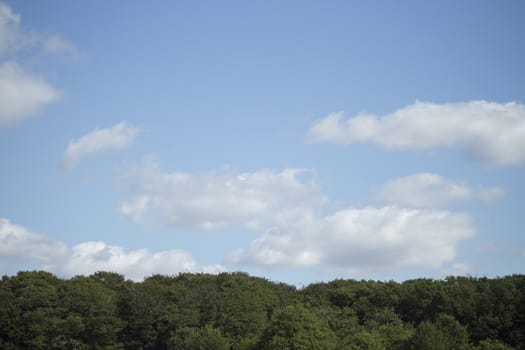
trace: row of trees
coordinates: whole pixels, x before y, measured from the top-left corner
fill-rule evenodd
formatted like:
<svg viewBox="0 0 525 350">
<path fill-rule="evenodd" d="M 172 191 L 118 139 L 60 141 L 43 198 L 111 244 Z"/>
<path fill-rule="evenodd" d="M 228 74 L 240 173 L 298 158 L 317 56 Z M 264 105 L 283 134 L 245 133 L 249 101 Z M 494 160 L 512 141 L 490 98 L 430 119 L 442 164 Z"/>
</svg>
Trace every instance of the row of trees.
<svg viewBox="0 0 525 350">
<path fill-rule="evenodd" d="M 104 272 L 62 280 L 46 271 L 20 272 L 14 277 L 4 276 L 0 283 L 0 349 L 7 349 L 257 349 L 447 349 L 477 349 L 484 350 L 525 349 L 525 275 L 517 275 L 496 279 L 461 277 L 450 277 L 444 280 L 417 279 L 402 283 L 346 280 L 312 284 L 300 290 L 292 286 L 238 273 L 224 273 L 216 275 L 186 273 L 171 277 L 155 275 L 139 283 L 126 280 L 119 274 Z"/>
</svg>

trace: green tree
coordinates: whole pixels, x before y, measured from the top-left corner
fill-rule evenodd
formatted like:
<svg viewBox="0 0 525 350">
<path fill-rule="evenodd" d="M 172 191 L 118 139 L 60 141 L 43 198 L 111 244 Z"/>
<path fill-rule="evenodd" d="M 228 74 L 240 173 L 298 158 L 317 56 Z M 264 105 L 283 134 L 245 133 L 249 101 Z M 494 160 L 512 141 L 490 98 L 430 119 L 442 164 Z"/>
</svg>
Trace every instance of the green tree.
<svg viewBox="0 0 525 350">
<path fill-rule="evenodd" d="M 277 307 L 278 302 L 273 294 L 266 281 L 250 277 L 245 274 L 236 273 L 232 274 L 222 274 L 217 277 L 218 292 L 216 306 L 217 317 L 212 321 L 226 334 L 233 338 L 235 344 L 244 338 L 254 341 L 260 337 L 268 322 L 270 313 L 273 307 Z"/>
<path fill-rule="evenodd" d="M 66 281 L 63 293 L 63 303 L 69 314 L 68 321 L 68 326 L 76 330 L 75 338 L 88 345 L 90 349 L 118 349 L 122 348 L 122 344 L 117 341 L 117 335 L 124 325 L 123 321 L 118 317 L 117 308 L 117 292 L 105 287 L 95 280 L 90 278 L 78 276 L 70 280 Z"/>
<path fill-rule="evenodd" d="M 208 325 L 198 329 L 191 329 L 187 334 L 184 341 L 184 348 L 188 350 L 225 350 L 230 349 L 230 341 L 217 329 Z"/>
<path fill-rule="evenodd" d="M 32 272 L 19 272 L 16 277 L 9 280 L 9 284 L 13 294 L 16 299 L 15 304 L 18 308 L 19 316 L 15 318 L 16 326 L 16 331 L 13 343 L 19 348 L 42 349 L 48 349 L 52 347 L 53 339 L 60 336 L 62 332 L 61 325 L 62 314 L 59 305 L 59 296 L 58 292 L 62 282 L 52 274 L 42 271 L 34 271 Z"/>
<path fill-rule="evenodd" d="M 320 350 L 336 349 L 337 345 L 336 337 L 332 330 L 318 316 L 301 304 L 297 304 L 286 307 L 274 315 L 269 326 L 263 334 L 259 347 L 261 349 Z"/>
<path fill-rule="evenodd" d="M 441 331 L 433 324 L 431 322 L 425 321 L 418 326 L 414 335 L 410 342 L 410 349 L 415 350 L 449 350 L 448 345 L 448 340 L 446 335 Z"/>
<path fill-rule="evenodd" d="M 470 350 L 475 348 L 470 344 L 467 329 L 451 316 L 443 314 L 440 314 L 435 322 L 425 321 L 418 326 L 414 335 L 410 342 L 412 350 Z"/>
<path fill-rule="evenodd" d="M 120 339 L 126 348 L 131 350 L 135 349 L 140 350 L 154 349 L 157 341 L 156 323 L 160 316 L 160 308 L 163 306 L 155 299 L 154 294 L 149 292 L 143 284 L 135 283 L 130 283 L 121 289 L 119 296 L 118 307 L 118 312 L 119 316 L 124 322 L 124 326 L 120 333 Z"/>
<path fill-rule="evenodd" d="M 13 291 L 10 287 L 11 283 L 9 282 L 15 277 L 10 277 L 4 276 L 0 284 L 0 349 L 13 350 L 17 348 L 16 344 L 20 339 L 21 334 L 17 330 L 21 323 L 19 318 L 21 312 Z"/>
<path fill-rule="evenodd" d="M 414 333 L 413 327 L 408 323 L 403 323 L 395 312 L 392 309 L 384 308 L 375 311 L 372 315 L 369 315 L 365 324 L 366 329 L 373 334 L 376 333 L 384 345 L 385 349 L 393 350 L 398 349 L 405 349 L 408 341 Z"/>
</svg>

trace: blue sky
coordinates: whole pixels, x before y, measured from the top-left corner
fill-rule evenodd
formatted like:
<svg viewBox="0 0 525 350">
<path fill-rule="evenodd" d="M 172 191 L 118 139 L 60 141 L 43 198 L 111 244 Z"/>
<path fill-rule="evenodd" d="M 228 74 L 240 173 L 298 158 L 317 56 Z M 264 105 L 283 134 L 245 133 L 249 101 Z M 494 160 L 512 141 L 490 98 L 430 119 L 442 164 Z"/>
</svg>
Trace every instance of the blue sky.
<svg viewBox="0 0 525 350">
<path fill-rule="evenodd" d="M 186 1 L 39 2 L 0 1 L 0 274 L 13 274 L 19 270 L 43 268 L 65 277 L 102 270 L 116 271 L 137 280 L 154 273 L 241 271 L 299 285 L 336 278 L 403 279 L 464 274 L 487 277 L 523 272 L 525 265 L 525 215 L 525 49 L 523 43 L 525 5 L 520 1 L 399 1 Z"/>
</svg>

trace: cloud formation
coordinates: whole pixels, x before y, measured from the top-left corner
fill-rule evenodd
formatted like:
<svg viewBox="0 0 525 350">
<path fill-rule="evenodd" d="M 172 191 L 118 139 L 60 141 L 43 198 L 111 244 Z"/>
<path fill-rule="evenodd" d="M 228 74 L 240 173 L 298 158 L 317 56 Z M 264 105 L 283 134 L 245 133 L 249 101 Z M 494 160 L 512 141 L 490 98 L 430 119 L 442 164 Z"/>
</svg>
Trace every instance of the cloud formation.
<svg viewBox="0 0 525 350">
<path fill-rule="evenodd" d="M 227 171 L 213 171 L 201 173 L 163 172 L 154 158 L 146 157 L 138 167 L 134 169 L 125 177 L 124 182 L 128 184 L 129 198 L 122 202 L 119 209 L 121 213 L 129 217 L 136 223 L 147 226 L 165 225 L 175 227 L 194 227 L 202 229 L 212 229 L 232 225 L 242 225 L 250 227 L 258 227 L 265 224 L 276 213 L 288 207 L 295 207 L 321 200 L 316 194 L 317 189 L 314 183 L 315 171 L 308 169 L 286 169 L 278 173 L 267 170 L 262 170 L 235 174 Z"/>
<path fill-rule="evenodd" d="M 308 131 L 308 139 L 313 142 L 333 142 L 347 144 L 355 142 L 373 142 L 387 149 L 406 150 L 430 149 L 440 147 L 454 147 L 475 158 L 496 166 L 507 166 L 525 163 L 525 106 L 519 103 L 496 103 L 484 101 L 470 101 L 472 102 L 441 104 L 418 102 L 383 116 L 363 114 L 344 120 L 344 112 L 333 113 L 317 121 Z"/>
<path fill-rule="evenodd" d="M 226 262 L 237 267 L 251 266 L 274 267 L 291 266 L 304 266 L 329 270 L 339 270 L 349 273 L 386 270 L 409 267 L 436 267 L 448 262 L 453 262 L 459 243 L 474 236 L 475 229 L 468 214 L 432 209 L 409 208 L 395 205 L 379 207 L 344 208 L 331 213 L 324 213 L 331 203 L 321 194 L 315 179 L 315 170 L 306 169 L 286 169 L 280 172 L 261 170 L 250 173 L 213 172 L 201 173 L 163 172 L 154 158 L 146 158 L 140 165 L 129 173 L 126 181 L 132 196 L 120 204 L 120 211 L 131 218 L 135 223 L 148 227 L 158 225 L 212 229 L 228 226 L 242 226 L 261 234 L 250 245 L 231 254 Z"/>
<path fill-rule="evenodd" d="M 42 79 L 31 74 L 25 71 L 15 62 L 0 63 L 0 128 L 12 125 L 34 116 L 46 106 L 60 99 L 61 93 Z"/>
<path fill-rule="evenodd" d="M 440 210 L 416 209 L 401 208 L 394 206 L 343 209 L 325 217 L 312 216 L 311 213 L 302 213 L 292 221 L 284 222 L 281 228 L 266 233 L 251 243 L 250 247 L 236 252 L 230 257 L 230 262 L 238 265 L 279 266 L 315 266 L 326 270 L 357 274 L 394 270 L 409 267 L 436 267 L 455 259 L 458 243 L 474 236 L 475 230 L 468 215 Z"/>
<path fill-rule="evenodd" d="M 431 173 L 420 173 L 391 180 L 387 182 L 378 189 L 376 196 L 380 201 L 411 207 L 442 207 L 448 204 L 456 202 L 472 200 L 480 200 L 484 202 L 492 202 L 500 198 L 504 195 L 504 191 L 498 187 L 473 189 L 463 182 L 459 182 L 444 178 L 439 175 Z"/>
<path fill-rule="evenodd" d="M 79 139 L 70 141 L 63 157 L 63 163 L 66 169 L 70 169 L 77 164 L 83 158 L 106 152 L 107 151 L 125 148 L 131 145 L 139 131 L 139 129 L 135 127 L 129 126 L 124 122 L 120 122 L 112 127 L 104 129 L 97 129 L 79 138 Z"/>
<path fill-rule="evenodd" d="M 32 232 L 23 226 L 11 223 L 8 219 L 0 219 L 0 261 L 21 260 L 27 263 L 33 263 L 40 264 L 42 268 L 63 276 L 72 276 L 82 274 L 87 275 L 99 271 L 110 271 L 124 274 L 128 278 L 139 281 L 150 275 L 158 273 L 169 275 L 181 272 L 201 272 L 216 273 L 224 270 L 220 265 L 200 266 L 189 253 L 179 249 L 168 250 L 157 252 L 151 252 L 146 249 L 128 250 L 120 246 L 110 245 L 101 241 L 90 241 L 81 243 L 69 248 L 65 243 L 54 240 L 45 235 Z"/>
</svg>

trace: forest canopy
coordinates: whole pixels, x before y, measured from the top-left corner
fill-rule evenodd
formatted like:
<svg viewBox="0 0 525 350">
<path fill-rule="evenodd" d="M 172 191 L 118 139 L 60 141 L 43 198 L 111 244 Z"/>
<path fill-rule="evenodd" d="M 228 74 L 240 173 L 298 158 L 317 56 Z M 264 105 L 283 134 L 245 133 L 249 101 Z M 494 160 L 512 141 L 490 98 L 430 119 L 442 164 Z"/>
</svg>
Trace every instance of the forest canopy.
<svg viewBox="0 0 525 350">
<path fill-rule="evenodd" d="M 0 283 L 0 349 L 200 349 L 204 350 L 241 349 L 450 349 L 484 350 L 525 349 L 525 274 L 496 278 L 448 277 L 442 280 L 420 279 L 398 282 L 343 280 L 312 284 L 300 289 L 293 286 L 239 273 L 222 273 L 217 275 L 184 273 L 174 276 L 153 275 L 140 282 L 133 282 L 116 273 L 104 272 L 64 279 L 44 271 L 31 271 L 3 277 Z"/>
</svg>

